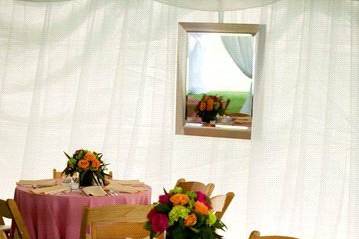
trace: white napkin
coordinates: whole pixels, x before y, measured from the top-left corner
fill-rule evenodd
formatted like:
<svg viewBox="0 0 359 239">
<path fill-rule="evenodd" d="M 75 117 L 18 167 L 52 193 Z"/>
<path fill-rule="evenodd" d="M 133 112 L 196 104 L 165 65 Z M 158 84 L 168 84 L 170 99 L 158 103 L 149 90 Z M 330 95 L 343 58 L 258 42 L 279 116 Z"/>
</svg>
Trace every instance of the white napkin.
<svg viewBox="0 0 359 239">
<path fill-rule="evenodd" d="M 111 183 L 104 188 L 104 189 L 110 191 L 124 193 L 135 193 L 147 190 L 148 189 L 144 186 L 140 187 L 141 186 L 136 186 L 124 185 L 116 183 Z"/>
<path fill-rule="evenodd" d="M 136 185 L 140 186 L 144 186 L 144 183 L 139 180 L 109 180 L 110 184 L 119 184 L 123 185 L 138 186 Z"/>
<path fill-rule="evenodd" d="M 18 183 L 17 181 L 17 185 L 21 186 L 30 187 L 46 187 L 53 186 L 57 185 L 57 181 L 54 179 L 44 179 L 40 180 L 20 180 Z"/>
<path fill-rule="evenodd" d="M 88 186 L 90 187 L 86 187 L 82 188 L 82 190 L 86 195 L 91 196 L 106 196 L 107 194 L 102 188 L 101 186 Z"/>
<path fill-rule="evenodd" d="M 31 191 L 36 194 L 51 194 L 49 195 L 60 193 L 60 192 L 69 191 L 69 188 L 62 185 L 55 185 L 57 186 L 45 187 L 33 189 Z"/>
</svg>

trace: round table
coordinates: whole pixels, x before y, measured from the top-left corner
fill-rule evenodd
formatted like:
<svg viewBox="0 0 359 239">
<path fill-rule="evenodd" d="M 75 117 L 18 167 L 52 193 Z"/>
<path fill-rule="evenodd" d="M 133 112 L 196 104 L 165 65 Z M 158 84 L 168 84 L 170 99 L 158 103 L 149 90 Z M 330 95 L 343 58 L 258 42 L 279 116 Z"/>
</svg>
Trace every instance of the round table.
<svg viewBox="0 0 359 239">
<path fill-rule="evenodd" d="M 32 239 L 76 239 L 80 238 L 80 232 L 83 210 L 86 207 L 97 207 L 106 205 L 121 204 L 141 204 L 146 205 L 150 204 L 151 198 L 151 189 L 149 186 L 147 190 L 142 192 L 127 194 L 129 193 L 119 193 L 115 195 L 100 197 L 93 197 L 87 196 L 79 191 L 76 191 L 54 195 L 43 195 L 33 194 L 29 188 L 17 186 L 15 192 L 15 200 L 23 217 Z"/>
</svg>

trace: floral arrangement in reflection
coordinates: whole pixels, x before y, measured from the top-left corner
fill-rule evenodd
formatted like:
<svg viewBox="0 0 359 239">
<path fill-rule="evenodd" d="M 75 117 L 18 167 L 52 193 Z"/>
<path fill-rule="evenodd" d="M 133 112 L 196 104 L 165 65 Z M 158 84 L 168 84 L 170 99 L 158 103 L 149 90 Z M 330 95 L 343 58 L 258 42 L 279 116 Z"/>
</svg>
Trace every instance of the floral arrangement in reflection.
<svg viewBox="0 0 359 239">
<path fill-rule="evenodd" d="M 145 227 L 150 233 L 150 239 L 154 238 L 165 232 L 166 232 L 166 239 L 202 239 L 200 238 L 213 239 L 222 238 L 222 235 L 217 234 L 216 230 L 224 230 L 225 226 L 222 221 L 217 218 L 212 208 L 210 199 L 206 195 L 201 192 L 186 191 L 179 187 L 176 187 L 168 193 L 165 191 L 164 195 L 159 196 L 159 200 L 148 214 L 148 220 Z"/>
<path fill-rule="evenodd" d="M 229 100 L 225 101 L 221 96 L 205 95 L 204 94 L 202 98 L 199 102 L 197 106 L 197 115 L 201 118 L 203 123 L 208 123 L 211 121 L 216 120 L 217 115 L 223 115 L 229 103 Z"/>
<path fill-rule="evenodd" d="M 80 174 L 79 175 L 79 180 L 80 186 L 103 185 L 104 185 L 105 175 L 108 175 L 104 172 L 108 169 L 105 167 L 109 164 L 105 164 L 102 160 L 102 153 L 98 153 L 94 151 L 84 150 L 86 149 L 81 149 L 76 151 L 71 157 L 65 151 L 64 153 L 68 159 L 67 163 L 67 167 L 64 169 L 63 173 L 67 176 L 72 176 L 76 173 Z"/>
</svg>

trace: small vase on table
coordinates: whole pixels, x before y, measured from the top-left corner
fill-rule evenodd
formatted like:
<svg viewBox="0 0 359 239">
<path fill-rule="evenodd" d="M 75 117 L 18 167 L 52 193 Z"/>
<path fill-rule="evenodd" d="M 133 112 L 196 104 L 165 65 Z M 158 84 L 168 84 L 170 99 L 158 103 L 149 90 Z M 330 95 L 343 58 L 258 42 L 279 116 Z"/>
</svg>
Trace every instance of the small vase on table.
<svg viewBox="0 0 359 239">
<path fill-rule="evenodd" d="M 202 126 L 205 127 L 215 127 L 216 125 L 216 115 L 208 114 L 203 114 L 201 118 L 202 122 Z"/>
</svg>

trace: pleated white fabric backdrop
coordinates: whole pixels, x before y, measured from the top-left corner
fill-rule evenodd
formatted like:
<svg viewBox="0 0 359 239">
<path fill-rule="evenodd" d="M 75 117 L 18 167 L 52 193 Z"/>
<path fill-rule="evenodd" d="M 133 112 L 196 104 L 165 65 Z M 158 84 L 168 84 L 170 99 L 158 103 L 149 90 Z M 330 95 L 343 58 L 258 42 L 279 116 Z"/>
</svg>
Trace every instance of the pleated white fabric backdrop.
<svg viewBox="0 0 359 239">
<path fill-rule="evenodd" d="M 229 228 L 225 238 L 246 238 L 252 229 L 258 229 L 265 233 L 278 233 L 294 235 L 306 239 L 359 239 L 359 2 L 347 0 L 282 0 L 264 7 L 224 13 L 224 22 L 266 24 L 266 41 L 259 63 L 258 87 L 254 104 L 254 131 L 252 141 L 182 136 L 174 134 L 177 21 L 217 21 L 217 14 L 213 12 L 197 11 L 169 6 L 150 0 L 82 0 L 46 3 L 0 0 L 0 198 L 12 197 L 16 180 L 23 178 L 38 178 L 51 177 L 51 168 L 63 169 L 66 160 L 61 151 L 71 152 L 82 147 L 102 152 L 116 178 L 140 178 L 153 187 L 154 200 L 164 187 L 171 187 L 179 177 L 216 183 L 215 193 L 234 191 L 237 195 L 224 219 Z"/>
</svg>

